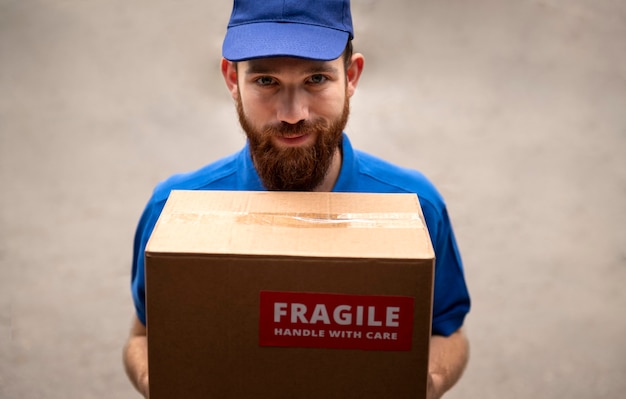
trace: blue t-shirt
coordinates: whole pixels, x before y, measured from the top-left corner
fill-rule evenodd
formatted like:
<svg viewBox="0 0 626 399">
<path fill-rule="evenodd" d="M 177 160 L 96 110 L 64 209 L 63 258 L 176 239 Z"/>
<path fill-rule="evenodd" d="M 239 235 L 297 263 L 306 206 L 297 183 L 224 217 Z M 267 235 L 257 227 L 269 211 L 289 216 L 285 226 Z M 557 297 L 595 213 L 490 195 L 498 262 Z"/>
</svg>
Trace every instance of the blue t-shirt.
<svg viewBox="0 0 626 399">
<path fill-rule="evenodd" d="M 347 136 L 344 133 L 342 147 L 342 165 L 338 179 L 333 189 L 334 192 L 395 193 L 416 193 L 419 199 L 436 255 L 432 330 L 433 334 L 448 336 L 463 325 L 464 319 L 470 308 L 470 300 L 464 276 L 462 263 L 444 201 L 432 183 L 419 172 L 397 166 L 363 152 L 353 149 Z M 131 285 L 137 316 L 145 325 L 146 321 L 145 298 L 144 253 L 147 242 L 171 190 L 234 190 L 261 191 L 265 190 L 254 167 L 247 143 L 241 151 L 192 172 L 175 175 L 157 185 L 141 217 L 135 235 Z"/>
</svg>

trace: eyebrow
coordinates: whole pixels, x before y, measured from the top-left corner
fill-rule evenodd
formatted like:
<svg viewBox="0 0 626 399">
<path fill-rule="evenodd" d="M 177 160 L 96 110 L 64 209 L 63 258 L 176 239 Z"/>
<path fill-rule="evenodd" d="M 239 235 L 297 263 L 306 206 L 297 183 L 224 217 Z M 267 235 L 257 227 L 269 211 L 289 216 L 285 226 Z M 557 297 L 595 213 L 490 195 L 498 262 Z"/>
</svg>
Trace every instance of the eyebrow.
<svg viewBox="0 0 626 399">
<path fill-rule="evenodd" d="M 267 75 L 278 74 L 280 71 L 276 67 L 265 65 L 262 63 L 250 61 L 248 67 L 245 72 L 247 74 L 269 74 Z M 333 74 L 337 74 L 339 69 L 327 63 L 323 62 L 316 62 L 309 67 L 304 70 L 304 74 L 328 73 Z"/>
</svg>

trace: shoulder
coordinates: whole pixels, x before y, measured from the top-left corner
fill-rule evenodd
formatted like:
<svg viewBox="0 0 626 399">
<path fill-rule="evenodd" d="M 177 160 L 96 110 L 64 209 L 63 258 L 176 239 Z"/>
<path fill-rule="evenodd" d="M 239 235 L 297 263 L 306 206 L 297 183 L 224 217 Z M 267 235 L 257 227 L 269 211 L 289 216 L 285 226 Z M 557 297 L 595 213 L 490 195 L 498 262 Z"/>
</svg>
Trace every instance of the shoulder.
<svg viewBox="0 0 626 399">
<path fill-rule="evenodd" d="M 237 159 L 240 152 L 221 159 L 196 170 L 184 173 L 175 174 L 157 184 L 152 193 L 144 209 L 138 224 L 135 239 L 135 246 L 144 245 L 151 233 L 172 190 L 211 190 L 228 189 L 236 185 L 237 177 Z"/>
<path fill-rule="evenodd" d="M 226 157 L 193 171 L 175 174 L 157 184 L 152 195 L 151 202 L 156 203 L 164 203 L 172 190 L 199 190 L 222 189 L 235 184 L 237 177 L 237 158 L 240 152 Z"/>
<path fill-rule="evenodd" d="M 236 188 L 242 175 L 240 166 L 245 158 L 246 150 L 246 146 L 242 150 L 195 170 L 183 173 L 175 174 L 157 184 L 152 193 L 145 207 L 138 225 L 136 238 L 147 239 L 159 216 L 172 190 L 231 190 Z"/>
<path fill-rule="evenodd" d="M 355 165 L 359 183 L 369 190 L 380 192 L 415 193 L 418 197 L 423 208 L 431 208 L 430 210 L 439 213 L 445 208 L 445 204 L 444 199 L 431 180 L 418 170 L 403 167 L 362 151 L 358 150 L 354 150 Z"/>
</svg>

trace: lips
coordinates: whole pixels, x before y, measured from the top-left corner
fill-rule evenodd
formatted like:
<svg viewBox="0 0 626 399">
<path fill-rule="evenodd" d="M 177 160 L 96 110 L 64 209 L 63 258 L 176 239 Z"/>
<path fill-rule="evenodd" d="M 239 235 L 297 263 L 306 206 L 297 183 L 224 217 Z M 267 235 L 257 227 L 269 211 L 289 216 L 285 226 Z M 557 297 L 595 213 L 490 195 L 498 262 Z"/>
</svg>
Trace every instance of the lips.
<svg viewBox="0 0 626 399">
<path fill-rule="evenodd" d="M 276 137 L 276 142 L 282 145 L 291 146 L 298 146 L 304 144 L 309 141 L 311 135 L 307 133 L 299 134 L 283 135 Z"/>
<path fill-rule="evenodd" d="M 308 134 L 309 133 L 294 133 L 292 134 L 283 134 L 281 137 L 285 138 L 290 139 L 301 137 L 302 137 Z"/>
</svg>

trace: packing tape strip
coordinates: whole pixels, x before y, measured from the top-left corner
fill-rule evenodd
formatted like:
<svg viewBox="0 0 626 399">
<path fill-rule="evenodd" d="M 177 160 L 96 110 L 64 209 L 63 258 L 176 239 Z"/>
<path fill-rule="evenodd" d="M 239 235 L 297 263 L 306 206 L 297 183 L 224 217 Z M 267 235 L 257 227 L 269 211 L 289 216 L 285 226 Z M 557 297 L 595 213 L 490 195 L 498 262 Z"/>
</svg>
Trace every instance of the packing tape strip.
<svg viewBox="0 0 626 399">
<path fill-rule="evenodd" d="M 193 212 L 161 214 L 163 221 L 173 223 L 202 223 L 225 224 L 237 223 L 244 224 L 271 225 L 281 227 L 308 228 L 370 228 L 374 227 L 383 228 L 425 228 L 420 215 L 413 213 L 340 213 L 336 214 L 306 213 L 289 214 L 266 212 L 242 212 L 210 211 L 206 212 L 198 211 Z"/>
</svg>

